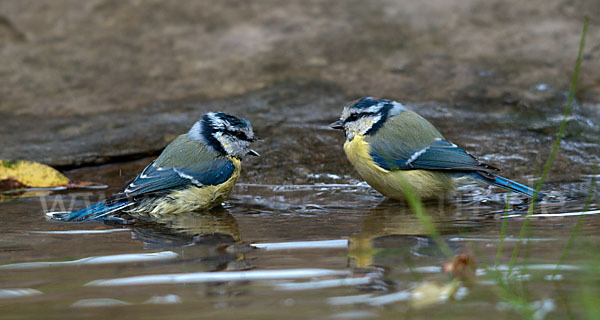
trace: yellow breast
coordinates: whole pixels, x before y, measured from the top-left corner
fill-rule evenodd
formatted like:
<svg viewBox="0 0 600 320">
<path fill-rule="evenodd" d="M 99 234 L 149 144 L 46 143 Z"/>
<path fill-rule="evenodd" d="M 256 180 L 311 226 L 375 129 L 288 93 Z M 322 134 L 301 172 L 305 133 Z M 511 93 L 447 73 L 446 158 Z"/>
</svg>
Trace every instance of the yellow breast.
<svg viewBox="0 0 600 320">
<path fill-rule="evenodd" d="M 372 187 L 384 195 L 393 199 L 404 200 L 404 194 L 401 187 L 401 180 L 410 184 L 415 192 L 423 199 L 436 198 L 444 195 L 453 190 L 454 184 L 450 175 L 445 173 L 425 170 L 387 170 L 378 166 L 373 160 L 370 154 L 369 144 L 364 140 L 364 136 L 357 136 L 351 141 L 344 142 L 344 150 L 349 160 L 356 169 L 360 176 Z"/>
</svg>

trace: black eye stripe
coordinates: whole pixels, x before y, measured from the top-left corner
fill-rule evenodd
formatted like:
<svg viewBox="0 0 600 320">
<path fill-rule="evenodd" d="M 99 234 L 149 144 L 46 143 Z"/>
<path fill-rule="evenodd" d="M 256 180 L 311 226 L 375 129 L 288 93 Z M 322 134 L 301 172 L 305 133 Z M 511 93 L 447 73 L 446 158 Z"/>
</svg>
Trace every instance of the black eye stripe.
<svg viewBox="0 0 600 320">
<path fill-rule="evenodd" d="M 344 123 L 351 122 L 355 121 L 359 119 L 359 115 L 357 114 L 351 114 L 349 117 L 344 120 Z"/>
<path fill-rule="evenodd" d="M 244 132 L 239 131 L 225 130 L 224 133 L 235 137 L 241 140 L 252 142 L 252 139 L 247 136 Z"/>
<path fill-rule="evenodd" d="M 375 116 L 379 114 L 378 113 L 372 112 L 365 112 L 363 113 L 354 113 L 345 119 L 344 119 L 343 123 L 345 124 L 348 122 L 352 122 L 357 120 L 363 117 L 371 116 Z"/>
</svg>

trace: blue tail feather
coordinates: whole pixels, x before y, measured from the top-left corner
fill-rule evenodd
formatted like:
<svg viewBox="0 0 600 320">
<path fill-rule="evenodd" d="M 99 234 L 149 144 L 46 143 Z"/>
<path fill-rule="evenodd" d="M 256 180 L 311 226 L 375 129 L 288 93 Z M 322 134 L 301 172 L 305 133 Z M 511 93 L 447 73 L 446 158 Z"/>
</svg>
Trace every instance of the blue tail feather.
<svg viewBox="0 0 600 320">
<path fill-rule="evenodd" d="M 101 201 L 90 206 L 73 212 L 60 213 L 56 213 L 52 214 L 52 218 L 56 220 L 63 221 L 75 221 L 80 222 L 99 221 L 106 217 L 123 209 L 131 205 L 132 203 L 128 201 L 123 201 L 114 203 L 109 205 L 105 201 Z"/>
<path fill-rule="evenodd" d="M 491 178 L 487 176 L 477 172 L 472 172 L 471 176 L 478 180 L 483 181 L 489 184 L 505 189 L 518 193 L 520 193 L 532 198 L 536 196 L 536 200 L 542 200 L 546 195 L 541 192 L 535 195 L 535 190 L 522 184 L 516 182 L 500 176 L 499 175 L 491 174 Z"/>
</svg>

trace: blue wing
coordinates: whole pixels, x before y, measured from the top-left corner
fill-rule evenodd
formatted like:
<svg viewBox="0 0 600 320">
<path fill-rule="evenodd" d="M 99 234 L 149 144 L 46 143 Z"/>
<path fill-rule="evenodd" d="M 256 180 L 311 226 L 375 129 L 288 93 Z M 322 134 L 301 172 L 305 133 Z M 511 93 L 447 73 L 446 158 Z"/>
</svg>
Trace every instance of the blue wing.
<svg viewBox="0 0 600 320">
<path fill-rule="evenodd" d="M 372 144 L 371 149 L 371 156 L 376 163 L 381 167 L 388 170 L 406 170 L 417 169 L 434 170 L 457 171 L 479 171 L 488 172 L 492 170 L 496 171 L 499 170 L 483 163 L 478 160 L 466 151 L 447 141 L 439 139 L 427 146 L 416 150 L 409 150 L 397 147 L 393 145 Z"/>
<path fill-rule="evenodd" d="M 155 160 L 149 165 L 130 183 L 120 192 L 108 199 L 74 212 L 58 213 L 51 213 L 52 217 L 57 220 L 68 221 L 95 221 L 105 219 L 113 214 L 130 206 L 135 204 L 135 198 L 142 195 L 168 193 L 174 190 L 185 188 L 191 185 L 198 187 L 221 184 L 230 178 L 235 169 L 234 164 L 226 158 L 219 158 L 204 164 L 186 168 L 166 167 L 157 166 Z"/>
<path fill-rule="evenodd" d="M 182 168 L 172 167 L 166 167 L 158 166 L 155 161 L 149 165 L 131 182 L 126 187 L 121 193 L 127 197 L 134 197 L 146 194 L 154 194 L 167 193 L 174 190 L 185 188 L 191 185 L 198 187 L 221 184 L 229 179 L 235 170 L 234 164 L 228 158 L 218 158 L 206 163 L 194 166 Z"/>
<path fill-rule="evenodd" d="M 530 197 L 534 197 L 538 200 L 543 199 L 545 195 L 541 192 L 536 195 L 535 190 L 523 185 L 490 172 L 500 170 L 484 163 L 482 163 L 466 151 L 447 141 L 439 139 L 429 145 L 418 150 L 404 150 L 396 146 L 392 146 L 374 143 L 371 147 L 371 155 L 374 161 L 381 167 L 388 170 L 409 170 L 413 169 L 436 170 L 453 172 L 460 175 L 468 175 L 475 179 L 509 190 L 526 195 Z"/>
</svg>

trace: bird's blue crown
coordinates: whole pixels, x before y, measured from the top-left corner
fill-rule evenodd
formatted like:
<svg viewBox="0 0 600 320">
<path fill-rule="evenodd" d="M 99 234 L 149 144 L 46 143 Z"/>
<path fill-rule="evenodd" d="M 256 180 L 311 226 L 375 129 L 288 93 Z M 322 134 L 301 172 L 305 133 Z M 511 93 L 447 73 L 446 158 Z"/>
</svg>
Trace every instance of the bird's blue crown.
<svg viewBox="0 0 600 320">
<path fill-rule="evenodd" d="M 246 119 L 242 118 L 235 117 L 235 116 L 219 112 L 214 113 L 208 113 L 203 116 L 203 120 L 212 121 L 214 125 L 218 127 L 222 125 L 228 126 L 236 128 L 251 128 L 250 123 Z"/>
<path fill-rule="evenodd" d="M 381 103 L 384 104 L 390 104 L 393 102 L 389 100 L 372 97 L 366 97 L 355 101 L 351 108 L 362 109 L 368 109 L 372 107 Z"/>
</svg>

